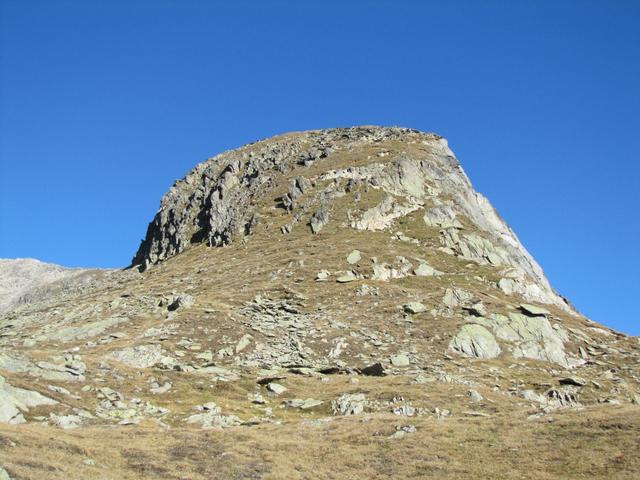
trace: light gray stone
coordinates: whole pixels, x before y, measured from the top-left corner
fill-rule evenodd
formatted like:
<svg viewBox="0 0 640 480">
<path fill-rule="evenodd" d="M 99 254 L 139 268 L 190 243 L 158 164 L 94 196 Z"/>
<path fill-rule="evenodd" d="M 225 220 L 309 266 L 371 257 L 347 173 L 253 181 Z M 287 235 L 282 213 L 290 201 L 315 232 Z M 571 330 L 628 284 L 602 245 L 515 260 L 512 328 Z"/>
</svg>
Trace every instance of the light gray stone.
<svg viewBox="0 0 640 480">
<path fill-rule="evenodd" d="M 472 402 L 479 402 L 483 400 L 483 398 L 481 394 L 475 390 L 469 390 L 467 393 L 467 394 Z"/>
<path fill-rule="evenodd" d="M 403 308 L 406 313 L 413 314 L 417 314 L 422 313 L 427 311 L 427 307 L 423 304 L 421 302 L 413 301 L 409 302 L 403 306 Z"/>
<path fill-rule="evenodd" d="M 58 402 L 37 392 L 15 387 L 8 384 L 3 376 L 0 376 L 0 423 L 5 423 L 16 424 L 25 422 L 23 412 L 27 412 L 31 408 L 43 405 L 56 405 Z"/>
<path fill-rule="evenodd" d="M 357 415 L 363 413 L 366 405 L 365 394 L 343 394 L 337 399 L 332 401 L 332 411 L 334 415 L 340 415 L 344 416 Z"/>
<path fill-rule="evenodd" d="M 435 269 L 426 263 L 420 263 L 419 266 L 414 269 L 414 275 L 419 276 L 434 276 L 442 274 L 442 272 L 440 272 Z"/>
<path fill-rule="evenodd" d="M 390 363 L 395 367 L 406 367 L 410 365 L 410 361 L 409 356 L 403 353 L 398 353 L 400 354 L 395 355 L 390 358 Z"/>
<path fill-rule="evenodd" d="M 515 344 L 512 353 L 515 357 L 521 357 L 557 363 L 568 368 L 582 364 L 585 360 L 570 358 L 565 352 L 563 339 L 560 333 L 552 327 L 549 321 L 543 316 L 537 316 L 533 317 L 518 313 L 510 312 L 507 316 L 499 314 L 491 315 L 489 323 L 493 328 L 497 337 Z"/>
<path fill-rule="evenodd" d="M 107 357 L 135 368 L 149 368 L 160 362 L 165 355 L 164 351 L 160 345 L 151 344 L 149 345 L 142 345 L 134 347 L 130 347 L 117 351 L 111 352 Z"/>
<path fill-rule="evenodd" d="M 321 270 L 316 276 L 316 281 L 320 282 L 323 281 L 327 281 L 331 275 L 331 273 L 327 270 Z"/>
<path fill-rule="evenodd" d="M 341 283 L 349 283 L 354 281 L 357 280 L 357 276 L 352 272 L 348 272 L 342 275 L 341 275 L 336 278 L 336 282 Z"/>
<path fill-rule="evenodd" d="M 267 384 L 267 390 L 275 395 L 280 395 L 287 391 L 287 388 L 280 384 L 273 382 L 271 382 Z"/>
<path fill-rule="evenodd" d="M 249 346 L 253 338 L 250 334 L 246 334 L 242 336 L 238 342 L 235 347 L 235 353 L 237 354 L 241 352 Z"/>
<path fill-rule="evenodd" d="M 356 264 L 362 259 L 362 255 L 360 251 L 358 250 L 352 250 L 347 257 L 347 262 L 350 264 Z"/>
<path fill-rule="evenodd" d="M 171 302 L 167 307 L 169 311 L 174 311 L 180 309 L 185 309 L 193 306 L 195 302 L 194 298 L 191 295 L 183 294 L 175 296 Z"/>
<path fill-rule="evenodd" d="M 305 410 L 314 408 L 323 404 L 324 402 L 316 399 L 310 398 L 304 399 L 294 398 L 296 399 L 285 400 L 284 405 L 290 408 L 293 408 Z"/>
<path fill-rule="evenodd" d="M 497 357 L 501 351 L 500 347 L 492 333 L 483 326 L 475 324 L 468 324 L 463 326 L 459 332 L 450 343 L 449 347 L 451 350 L 466 356 L 486 359 Z"/>
<path fill-rule="evenodd" d="M 330 218 L 329 209 L 326 204 L 322 204 L 320 208 L 313 214 L 311 218 L 310 223 L 311 230 L 313 234 L 318 234 L 322 229 L 329 221 Z"/>
</svg>

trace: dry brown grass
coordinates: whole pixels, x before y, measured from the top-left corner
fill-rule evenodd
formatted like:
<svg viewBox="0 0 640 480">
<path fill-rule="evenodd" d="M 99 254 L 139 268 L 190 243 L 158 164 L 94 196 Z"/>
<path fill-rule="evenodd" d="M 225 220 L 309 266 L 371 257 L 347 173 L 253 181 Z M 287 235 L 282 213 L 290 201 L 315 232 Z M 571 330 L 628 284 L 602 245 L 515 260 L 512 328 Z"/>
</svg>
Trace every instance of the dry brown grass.
<svg viewBox="0 0 640 480">
<path fill-rule="evenodd" d="M 362 418 L 341 418 L 315 424 L 286 423 L 280 426 L 264 425 L 213 431 L 135 427 L 129 428 L 92 428 L 60 433 L 39 426 L 0 427 L 0 445 L 4 465 L 15 479 L 176 479 L 259 479 L 438 478 L 451 479 L 480 478 L 556 479 L 587 478 L 636 479 L 640 470 L 640 417 L 638 407 L 595 407 L 581 412 L 569 411 L 553 414 L 554 421 L 527 421 L 523 417 L 497 416 L 490 419 L 457 416 L 442 421 L 429 418 L 403 419 L 390 415 L 377 415 L 367 421 Z M 410 423 L 417 427 L 417 432 L 398 439 L 389 439 L 396 426 Z M 95 460 L 95 466 L 83 464 L 88 459 Z"/>
</svg>

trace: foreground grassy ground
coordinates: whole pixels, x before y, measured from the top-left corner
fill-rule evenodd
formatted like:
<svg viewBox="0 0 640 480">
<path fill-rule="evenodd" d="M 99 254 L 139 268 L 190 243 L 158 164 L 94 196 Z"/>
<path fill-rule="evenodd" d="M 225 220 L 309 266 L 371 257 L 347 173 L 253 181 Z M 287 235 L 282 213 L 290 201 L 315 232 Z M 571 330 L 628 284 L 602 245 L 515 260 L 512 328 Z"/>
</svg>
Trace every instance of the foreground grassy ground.
<svg viewBox="0 0 640 480">
<path fill-rule="evenodd" d="M 128 428 L 118 427 L 87 428 L 74 431 L 57 431 L 41 426 L 0 426 L 0 450 L 5 467 L 13 479 L 206 479 L 417 478 L 491 478 L 550 479 L 588 478 L 637 479 L 640 472 L 640 408 L 633 406 L 600 406 L 578 411 L 563 411 L 537 421 L 507 415 L 490 418 L 455 417 L 439 420 L 428 418 L 410 419 L 417 431 L 400 438 L 390 438 L 401 421 L 396 416 L 348 417 L 271 426 L 238 427 L 222 431 L 173 428 L 169 430 L 141 426 Z"/>
</svg>

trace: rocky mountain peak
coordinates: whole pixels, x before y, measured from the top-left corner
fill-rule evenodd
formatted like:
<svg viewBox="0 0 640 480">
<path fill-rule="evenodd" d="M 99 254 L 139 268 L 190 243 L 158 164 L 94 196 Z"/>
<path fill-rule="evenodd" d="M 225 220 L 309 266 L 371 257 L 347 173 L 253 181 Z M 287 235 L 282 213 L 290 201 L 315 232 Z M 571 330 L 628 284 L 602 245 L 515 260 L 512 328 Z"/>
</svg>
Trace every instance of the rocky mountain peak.
<svg viewBox="0 0 640 480">
<path fill-rule="evenodd" d="M 486 198 L 476 192 L 443 137 L 404 128 L 358 127 L 285 134 L 223 153 L 198 165 L 167 192 L 132 263 L 143 268 L 117 271 L 75 271 L 31 261 L 0 261 L 0 290 L 19 300 L 0 313 L 0 478 L 194 478 L 419 478 L 442 475 L 444 465 L 453 465 L 450 478 L 539 477 L 540 465 L 558 465 L 559 452 L 574 459 L 543 478 L 593 477 L 593 463 L 583 460 L 596 450 L 636 478 L 638 455 L 619 456 L 619 451 L 637 451 L 640 392 L 640 342 L 577 314 L 551 287 L 544 274 Z M 300 458 L 311 459 L 305 467 L 295 463 Z"/>
<path fill-rule="evenodd" d="M 239 239 L 247 240 L 263 218 L 269 218 L 273 209 L 282 208 L 288 213 L 285 224 L 269 224 L 286 235 L 294 228 L 306 229 L 316 235 L 328 222 L 363 231 L 393 231 L 399 219 L 419 216 L 423 219 L 425 236 L 438 231 L 439 251 L 501 270 L 504 276 L 498 284 L 507 293 L 517 292 L 528 300 L 557 305 L 568 310 L 566 302 L 551 287 L 542 270 L 485 197 L 476 192 L 445 139 L 438 135 L 405 128 L 365 126 L 292 133 L 281 135 L 220 154 L 198 165 L 166 193 L 141 245 L 132 262 L 143 269 L 169 258 L 198 243 L 221 247 Z M 337 201 L 350 204 L 343 216 L 333 211 Z M 381 196 L 381 200 L 367 209 L 368 199 Z"/>
</svg>

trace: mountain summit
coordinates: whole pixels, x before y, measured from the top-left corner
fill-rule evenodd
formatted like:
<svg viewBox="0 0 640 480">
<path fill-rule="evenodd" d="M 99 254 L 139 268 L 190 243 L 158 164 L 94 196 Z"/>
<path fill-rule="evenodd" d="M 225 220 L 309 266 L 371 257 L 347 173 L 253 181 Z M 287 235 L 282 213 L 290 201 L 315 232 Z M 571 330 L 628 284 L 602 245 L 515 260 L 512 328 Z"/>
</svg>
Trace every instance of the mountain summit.
<svg viewBox="0 0 640 480">
<path fill-rule="evenodd" d="M 368 126 L 288 133 L 223 153 L 198 165 L 166 193 L 128 270 L 103 272 L 81 287 L 50 289 L 0 315 L 0 422 L 26 425 L 0 427 L 0 446 L 13 443 L 6 469 L 18 478 L 34 478 L 46 469 L 48 478 L 402 478 L 433 476 L 441 478 L 559 478 L 608 476 L 611 468 L 627 479 L 640 467 L 638 456 L 616 456 L 637 447 L 640 394 L 640 343 L 584 317 L 552 288 L 544 273 L 485 197 L 475 191 L 444 137 L 411 129 Z M 585 434 L 606 461 L 593 463 L 581 442 Z M 39 462 L 23 462 L 21 455 L 38 451 Z M 55 437 L 48 432 L 56 426 L 65 430 Z"/>
<path fill-rule="evenodd" d="M 393 231 L 395 227 L 418 217 L 423 218 L 422 228 L 415 232 L 419 240 L 427 241 L 422 250 L 433 250 L 434 242 L 439 245 L 438 251 L 483 265 L 494 265 L 505 277 L 501 284 L 506 293 L 518 292 L 529 300 L 565 306 L 565 302 L 551 288 L 544 274 L 486 198 L 476 192 L 444 138 L 437 135 L 404 128 L 357 127 L 313 131 L 287 134 L 218 155 L 198 165 L 183 179 L 177 182 L 162 199 L 161 207 L 148 229 L 146 236 L 132 262 L 145 268 L 179 253 L 195 243 L 205 242 L 212 246 L 227 245 L 237 238 L 250 236 L 262 218 L 271 220 L 268 226 L 288 235 L 294 228 L 305 228 L 316 234 L 329 222 L 361 231 Z M 275 215 L 279 207 L 287 212 L 288 216 Z"/>
</svg>

